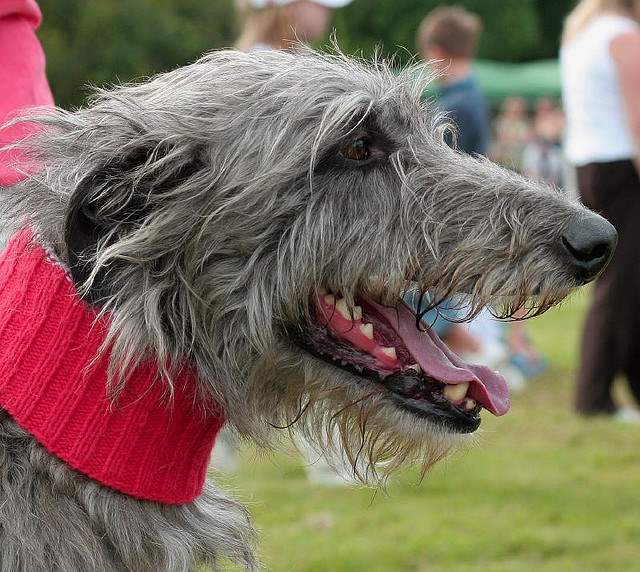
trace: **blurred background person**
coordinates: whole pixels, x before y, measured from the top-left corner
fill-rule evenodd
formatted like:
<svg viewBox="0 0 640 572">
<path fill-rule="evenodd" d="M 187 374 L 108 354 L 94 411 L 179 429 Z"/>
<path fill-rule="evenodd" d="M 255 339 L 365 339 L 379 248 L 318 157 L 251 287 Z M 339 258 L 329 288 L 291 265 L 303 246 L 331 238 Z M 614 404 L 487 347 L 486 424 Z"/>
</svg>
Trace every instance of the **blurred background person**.
<svg viewBox="0 0 640 572">
<path fill-rule="evenodd" d="M 563 111 L 551 97 L 544 96 L 537 99 L 535 103 L 535 110 L 533 122 L 534 128 L 544 132 L 556 145 L 561 146 L 564 129 L 564 115 Z"/>
<path fill-rule="evenodd" d="M 495 138 L 491 148 L 491 159 L 528 177 L 538 179 L 557 186 L 561 184 L 564 165 L 561 144 L 561 133 L 555 133 L 560 124 L 556 120 L 550 121 L 555 108 L 550 98 L 544 97 L 537 101 L 533 125 L 528 116 L 528 105 L 526 100 L 519 96 L 511 96 L 504 100 L 495 122 Z M 526 378 L 533 378 L 545 372 L 548 366 L 545 359 L 537 352 L 527 334 L 524 322 L 515 320 L 503 330 L 509 354 L 509 362 Z M 524 311 L 515 315 L 520 318 L 524 317 Z"/>
<path fill-rule="evenodd" d="M 243 51 L 250 51 L 260 49 L 290 49 L 297 42 L 309 43 L 323 38 L 327 33 L 331 18 L 330 9 L 342 7 L 349 4 L 352 0 L 236 0 L 237 10 L 242 23 L 242 30 L 235 47 Z"/>
<path fill-rule="evenodd" d="M 617 407 L 612 398 L 612 385 L 616 374 L 625 374 L 633 396 L 640 403 L 640 268 L 638 251 L 640 244 L 640 99 L 640 0 L 582 0 L 567 17 L 562 40 L 561 58 L 564 104 L 567 121 L 566 149 L 569 160 L 577 167 L 578 190 L 584 203 L 607 218 L 618 229 L 619 241 L 613 260 L 595 285 L 592 304 L 584 327 L 581 359 L 575 397 L 576 410 L 583 415 L 609 414 L 630 422 L 640 422 L 638 410 Z"/>
<path fill-rule="evenodd" d="M 517 96 L 506 97 L 495 120 L 495 133 L 490 155 L 491 159 L 509 168 L 520 172 L 522 167 L 522 158 L 524 149 L 530 137 L 532 131 L 527 112 L 527 103 L 524 98 Z"/>
<path fill-rule="evenodd" d="M 559 188 L 563 187 L 566 166 L 562 147 L 563 121 L 563 113 L 549 97 L 541 97 L 536 101 L 533 122 L 529 121 L 526 101 L 519 97 L 506 98 L 497 126 L 493 159 L 510 168 L 518 171 L 529 178 L 536 179 Z M 506 341 L 510 354 L 510 363 L 514 366 L 527 378 L 537 377 L 546 371 L 548 367 L 547 361 L 540 355 L 533 345 L 528 335 L 523 321 L 515 321 L 506 329 Z M 525 318 L 525 312 L 518 312 L 516 318 Z"/>
<path fill-rule="evenodd" d="M 436 72 L 441 85 L 437 102 L 438 106 L 456 126 L 455 136 L 449 136 L 447 143 L 468 154 L 486 155 L 489 149 L 490 139 L 489 108 L 473 74 L 473 64 L 483 24 L 478 16 L 459 6 L 437 7 L 423 19 L 417 33 L 417 45 L 422 57 Z M 484 364 L 494 369 L 499 369 L 507 379 L 511 388 L 515 390 L 523 388 L 525 381 L 519 363 L 511 364 L 511 353 L 505 338 L 506 331 L 504 325 L 496 321 L 488 310 L 484 310 L 469 324 L 455 323 L 463 320 L 468 310 L 463 299 L 446 300 L 425 314 L 424 322 L 436 331 L 450 349 L 468 361 Z M 518 100 L 514 100 L 509 111 L 510 118 L 519 122 L 516 129 L 521 130 L 524 112 Z M 527 138 L 525 133 L 518 133 L 518 138 Z M 519 327 L 522 338 L 524 325 Z M 410 293 L 410 300 L 416 297 Z"/>
<path fill-rule="evenodd" d="M 465 153 L 487 155 L 490 137 L 489 108 L 473 74 L 472 66 L 482 28 L 482 22 L 478 16 L 459 6 L 450 6 L 433 9 L 422 21 L 417 32 L 417 44 L 422 57 L 437 74 L 437 78 L 441 88 L 438 95 L 438 106 L 457 127 L 455 147 Z M 453 144 L 451 137 L 447 143 Z"/>
<path fill-rule="evenodd" d="M 532 132 L 530 137 L 522 152 L 522 162 L 521 171 L 525 176 L 540 180 L 559 188 L 563 186 L 564 159 L 562 145 L 564 121 L 562 112 L 549 97 L 542 97 L 537 100 Z"/>
</svg>

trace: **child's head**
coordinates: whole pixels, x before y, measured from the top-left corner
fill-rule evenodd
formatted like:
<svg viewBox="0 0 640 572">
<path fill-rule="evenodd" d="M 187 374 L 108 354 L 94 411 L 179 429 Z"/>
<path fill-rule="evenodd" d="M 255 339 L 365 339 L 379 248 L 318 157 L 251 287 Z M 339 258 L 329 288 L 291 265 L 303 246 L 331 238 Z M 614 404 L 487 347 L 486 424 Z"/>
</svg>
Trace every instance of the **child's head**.
<svg viewBox="0 0 640 572">
<path fill-rule="evenodd" d="M 417 46 L 424 60 L 440 60 L 444 67 L 448 66 L 452 60 L 470 61 L 475 57 L 479 36 L 482 30 L 482 23 L 479 17 L 461 7 L 453 6 L 448 6 L 435 9 L 426 16 L 421 23 L 417 35 Z"/>
</svg>

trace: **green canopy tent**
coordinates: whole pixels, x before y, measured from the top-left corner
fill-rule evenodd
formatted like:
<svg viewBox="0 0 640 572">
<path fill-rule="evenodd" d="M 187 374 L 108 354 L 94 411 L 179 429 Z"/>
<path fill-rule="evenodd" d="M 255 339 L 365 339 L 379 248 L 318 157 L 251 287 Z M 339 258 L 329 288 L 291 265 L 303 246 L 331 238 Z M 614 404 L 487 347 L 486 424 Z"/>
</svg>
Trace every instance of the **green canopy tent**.
<svg viewBox="0 0 640 572">
<path fill-rule="evenodd" d="M 484 95 L 493 107 L 497 107 L 506 98 L 512 96 L 521 96 L 530 102 L 545 96 L 559 99 L 561 95 L 560 73 L 558 60 L 543 60 L 527 63 L 508 63 L 485 60 L 479 60 L 474 63 L 474 71 Z M 426 97 L 438 95 L 438 85 L 434 83 L 427 88 Z"/>
<path fill-rule="evenodd" d="M 531 101 L 544 96 L 559 98 L 561 94 L 559 64 L 558 60 L 544 60 L 527 63 L 507 63 L 483 60 L 479 60 L 474 65 L 475 74 L 483 92 L 492 105 L 498 104 L 508 96 L 521 96 Z"/>
</svg>

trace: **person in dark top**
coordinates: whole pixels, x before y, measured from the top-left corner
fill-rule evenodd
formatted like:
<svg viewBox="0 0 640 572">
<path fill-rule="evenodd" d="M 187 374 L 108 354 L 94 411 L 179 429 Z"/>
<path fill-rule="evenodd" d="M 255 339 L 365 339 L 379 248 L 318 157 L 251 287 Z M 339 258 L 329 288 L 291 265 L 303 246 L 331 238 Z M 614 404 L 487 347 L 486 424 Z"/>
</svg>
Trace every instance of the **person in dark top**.
<svg viewBox="0 0 640 572">
<path fill-rule="evenodd" d="M 473 74 L 472 67 L 482 26 L 480 18 L 461 7 L 447 6 L 435 9 L 426 16 L 420 25 L 417 36 L 418 48 L 423 58 L 437 74 L 440 85 L 438 107 L 455 126 L 455 133 L 448 132 L 445 139 L 449 145 L 462 152 L 471 154 L 486 155 L 489 149 L 490 135 L 489 109 Z M 471 328 L 458 322 L 465 317 L 467 311 L 465 298 L 455 297 L 445 301 L 425 314 L 424 320 L 445 342 L 454 352 L 475 363 L 481 363 L 495 369 L 500 369 L 513 389 L 519 389 L 524 383 L 521 373 L 508 365 L 510 357 L 508 349 L 505 345 L 501 325 L 491 321 L 490 315 L 485 312 L 475 319 Z"/>
<path fill-rule="evenodd" d="M 423 58 L 437 73 L 441 89 L 438 100 L 438 106 L 457 127 L 455 139 L 450 135 L 447 142 L 461 151 L 471 154 L 485 155 L 488 151 L 490 135 L 489 110 L 486 102 L 478 86 L 472 71 L 472 66 L 482 25 L 480 17 L 460 7 L 448 6 L 435 9 L 426 16 L 420 25 L 417 36 L 418 48 Z"/>
<path fill-rule="evenodd" d="M 439 98 L 439 106 L 458 127 L 456 146 L 460 150 L 470 154 L 486 155 L 488 151 L 490 130 L 487 105 L 482 94 L 479 89 L 473 76 L 465 78 L 443 86 Z M 448 142 L 452 146 L 451 138 Z"/>
</svg>

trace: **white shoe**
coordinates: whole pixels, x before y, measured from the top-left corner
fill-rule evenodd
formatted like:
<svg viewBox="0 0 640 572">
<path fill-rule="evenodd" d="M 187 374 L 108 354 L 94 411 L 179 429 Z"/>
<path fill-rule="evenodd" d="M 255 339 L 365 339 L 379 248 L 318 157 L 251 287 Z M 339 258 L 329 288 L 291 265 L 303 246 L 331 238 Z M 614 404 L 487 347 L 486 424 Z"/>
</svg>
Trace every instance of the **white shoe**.
<svg viewBox="0 0 640 572">
<path fill-rule="evenodd" d="M 636 409 L 629 407 L 624 407 L 618 409 L 614 416 L 615 420 L 623 423 L 632 424 L 640 424 L 640 412 Z"/>
</svg>

